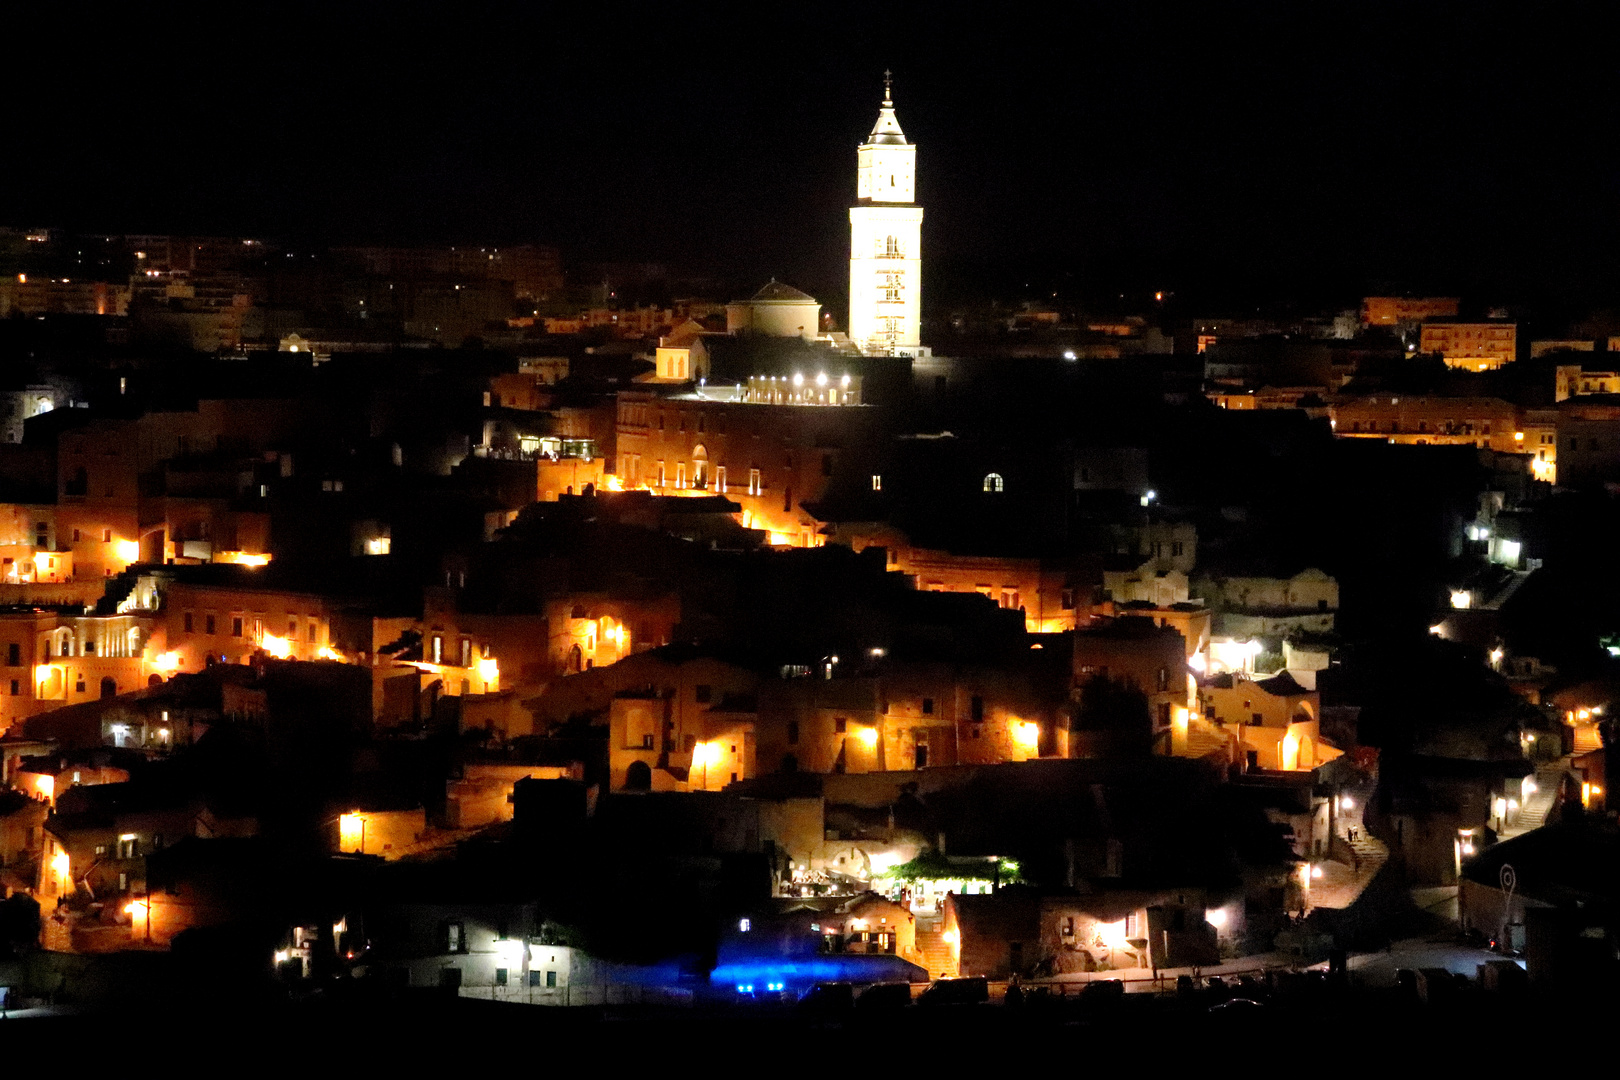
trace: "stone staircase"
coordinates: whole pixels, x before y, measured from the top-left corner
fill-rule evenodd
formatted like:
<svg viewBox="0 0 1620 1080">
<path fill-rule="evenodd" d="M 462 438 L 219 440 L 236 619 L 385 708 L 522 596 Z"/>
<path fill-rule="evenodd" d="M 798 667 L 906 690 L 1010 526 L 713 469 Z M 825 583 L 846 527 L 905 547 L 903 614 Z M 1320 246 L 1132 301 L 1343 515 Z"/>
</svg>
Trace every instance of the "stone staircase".
<svg viewBox="0 0 1620 1080">
<path fill-rule="evenodd" d="M 944 938 L 942 930 L 926 930 L 918 929 L 916 933 L 916 944 L 919 955 L 917 962 L 926 969 L 931 978 L 955 977 L 957 970 L 954 953 L 950 945 Z"/>
<path fill-rule="evenodd" d="M 1544 825 L 1557 797 L 1568 767 L 1568 758 L 1562 758 L 1538 765 L 1536 771 L 1537 790 L 1525 801 L 1512 825 L 1502 830 L 1500 839 L 1509 839 L 1539 828 Z"/>
<path fill-rule="evenodd" d="M 1335 861 L 1325 861 L 1314 864 L 1322 869 L 1322 876 L 1312 880 L 1309 897 L 1309 910 L 1324 909 L 1342 910 L 1351 907 L 1366 889 L 1389 859 L 1389 850 L 1383 842 L 1367 834 L 1364 828 L 1358 826 L 1355 840 L 1346 842 L 1355 856 L 1349 866 Z"/>
<path fill-rule="evenodd" d="M 1189 720 L 1185 752 L 1181 756 L 1196 759 L 1213 756 L 1225 761 L 1232 759 L 1231 737 L 1224 729 L 1199 718 Z"/>
</svg>

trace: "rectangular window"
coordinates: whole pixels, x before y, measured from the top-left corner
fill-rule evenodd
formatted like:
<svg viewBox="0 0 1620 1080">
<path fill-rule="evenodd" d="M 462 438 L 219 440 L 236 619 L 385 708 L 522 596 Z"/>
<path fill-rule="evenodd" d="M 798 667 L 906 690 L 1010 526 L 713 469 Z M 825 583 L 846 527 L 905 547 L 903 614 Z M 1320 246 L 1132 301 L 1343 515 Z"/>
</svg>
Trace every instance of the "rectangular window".
<svg viewBox="0 0 1620 1080">
<path fill-rule="evenodd" d="M 984 699 L 980 696 L 975 695 L 971 699 L 971 715 L 973 723 L 982 723 L 985 714 L 984 703 Z"/>
<path fill-rule="evenodd" d="M 436 635 L 432 638 L 431 645 L 431 662 L 437 664 L 442 663 L 443 657 L 443 641 L 442 636 Z"/>
<path fill-rule="evenodd" d="M 242 616 L 234 614 L 231 618 L 231 637 L 240 638 L 243 636 L 244 624 L 244 620 Z"/>
<path fill-rule="evenodd" d="M 464 925 L 458 921 L 445 924 L 445 951 L 449 953 L 460 953 L 466 951 Z"/>
<path fill-rule="evenodd" d="M 675 486 L 677 490 L 683 490 L 686 486 L 686 462 L 678 462 L 676 465 L 676 475 Z"/>
<path fill-rule="evenodd" d="M 296 641 L 298 636 L 298 623 L 296 618 L 290 618 L 288 622 L 287 635 L 290 643 Z"/>
<path fill-rule="evenodd" d="M 20 643 L 9 643 L 7 647 L 7 660 L 8 666 L 16 667 L 21 665 Z"/>
<path fill-rule="evenodd" d="M 799 723 L 796 721 L 789 721 L 787 725 L 787 742 L 792 745 L 799 743 Z"/>
<path fill-rule="evenodd" d="M 882 490 L 882 476 L 879 474 L 872 474 L 871 479 L 871 490 L 881 492 Z"/>
<path fill-rule="evenodd" d="M 495 984 L 499 986 L 505 986 L 508 982 L 508 968 L 497 968 L 495 971 Z"/>
<path fill-rule="evenodd" d="M 748 494 L 756 496 L 762 494 L 761 471 L 756 468 L 751 468 L 749 473 Z"/>
<path fill-rule="evenodd" d="M 666 484 L 666 466 L 664 460 L 657 461 L 656 487 L 663 488 Z"/>
<path fill-rule="evenodd" d="M 103 543 L 110 543 L 113 538 L 111 529 L 103 529 Z"/>
<path fill-rule="evenodd" d="M 716 466 L 714 473 L 715 477 L 715 489 L 717 493 L 724 494 L 727 492 L 726 467 L 722 466 Z"/>
<path fill-rule="evenodd" d="M 318 621 L 312 616 L 307 624 L 307 638 L 310 643 L 316 643 L 318 640 L 318 632 L 319 628 Z"/>
<path fill-rule="evenodd" d="M 467 668 L 471 666 L 472 650 L 472 641 L 468 638 L 462 638 L 460 642 L 460 650 L 459 667 Z"/>
<path fill-rule="evenodd" d="M 838 716 L 835 720 L 835 733 L 842 734 L 847 733 L 847 718 Z"/>
<path fill-rule="evenodd" d="M 20 680 L 12 679 L 10 682 L 10 694 L 13 696 L 20 696 Z"/>
<path fill-rule="evenodd" d="M 531 988 L 540 987 L 542 979 L 542 973 L 536 969 L 528 973 L 528 984 Z"/>
<path fill-rule="evenodd" d="M 930 698 L 923 698 L 921 710 L 924 715 L 931 715 L 934 711 L 934 699 Z"/>
<path fill-rule="evenodd" d="M 554 970 L 549 970 L 545 972 L 545 986 L 549 989 L 554 989 L 557 985 L 557 972 Z"/>
<path fill-rule="evenodd" d="M 183 613 L 183 632 L 189 634 L 194 632 L 194 615 L 190 611 Z"/>
<path fill-rule="evenodd" d="M 204 621 L 205 634 L 213 636 L 216 632 L 216 618 L 213 613 L 205 614 Z"/>
</svg>

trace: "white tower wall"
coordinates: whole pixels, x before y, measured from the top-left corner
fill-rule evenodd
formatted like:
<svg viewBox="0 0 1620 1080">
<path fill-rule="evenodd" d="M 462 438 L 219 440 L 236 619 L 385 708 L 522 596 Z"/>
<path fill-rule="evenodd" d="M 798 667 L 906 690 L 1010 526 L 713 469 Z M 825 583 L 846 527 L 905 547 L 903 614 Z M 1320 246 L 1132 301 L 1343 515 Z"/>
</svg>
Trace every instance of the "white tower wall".
<svg viewBox="0 0 1620 1080">
<path fill-rule="evenodd" d="M 876 125 L 857 153 L 857 205 L 850 210 L 851 233 L 849 339 L 863 352 L 879 354 L 920 346 L 920 226 L 924 210 L 914 204 L 916 147 L 907 142 L 895 116 L 892 98 L 887 92 Z"/>
</svg>

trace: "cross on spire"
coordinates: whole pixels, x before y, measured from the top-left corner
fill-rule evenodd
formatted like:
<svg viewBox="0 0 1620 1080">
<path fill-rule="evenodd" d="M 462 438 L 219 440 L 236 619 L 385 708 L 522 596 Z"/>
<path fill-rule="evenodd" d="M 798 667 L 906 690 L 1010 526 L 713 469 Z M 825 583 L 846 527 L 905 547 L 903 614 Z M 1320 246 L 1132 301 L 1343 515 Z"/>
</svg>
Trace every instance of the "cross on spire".
<svg viewBox="0 0 1620 1080">
<path fill-rule="evenodd" d="M 887 106 L 892 104 L 892 92 L 891 88 L 892 80 L 892 72 L 886 68 L 884 72 L 885 96 L 884 102 Z"/>
</svg>

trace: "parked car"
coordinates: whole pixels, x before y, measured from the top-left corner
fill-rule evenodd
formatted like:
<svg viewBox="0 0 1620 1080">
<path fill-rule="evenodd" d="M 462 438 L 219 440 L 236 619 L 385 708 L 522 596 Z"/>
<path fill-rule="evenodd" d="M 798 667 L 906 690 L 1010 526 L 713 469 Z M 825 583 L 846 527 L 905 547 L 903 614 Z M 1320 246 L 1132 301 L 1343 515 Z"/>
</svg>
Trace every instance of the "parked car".
<svg viewBox="0 0 1620 1080">
<path fill-rule="evenodd" d="M 928 1006 L 977 1004 L 987 1002 L 989 998 L 988 981 L 982 977 L 935 980 L 918 998 L 918 1004 Z"/>
<path fill-rule="evenodd" d="M 857 1009 L 889 1009 L 906 1007 L 912 1003 L 911 988 L 909 983 L 878 983 L 868 987 L 854 1000 Z"/>
<path fill-rule="evenodd" d="M 853 1008 L 855 1002 L 854 987 L 848 983 L 822 983 L 811 987 L 799 1000 L 799 1007 L 807 1012 L 822 1013 L 839 1013 Z"/>
</svg>

